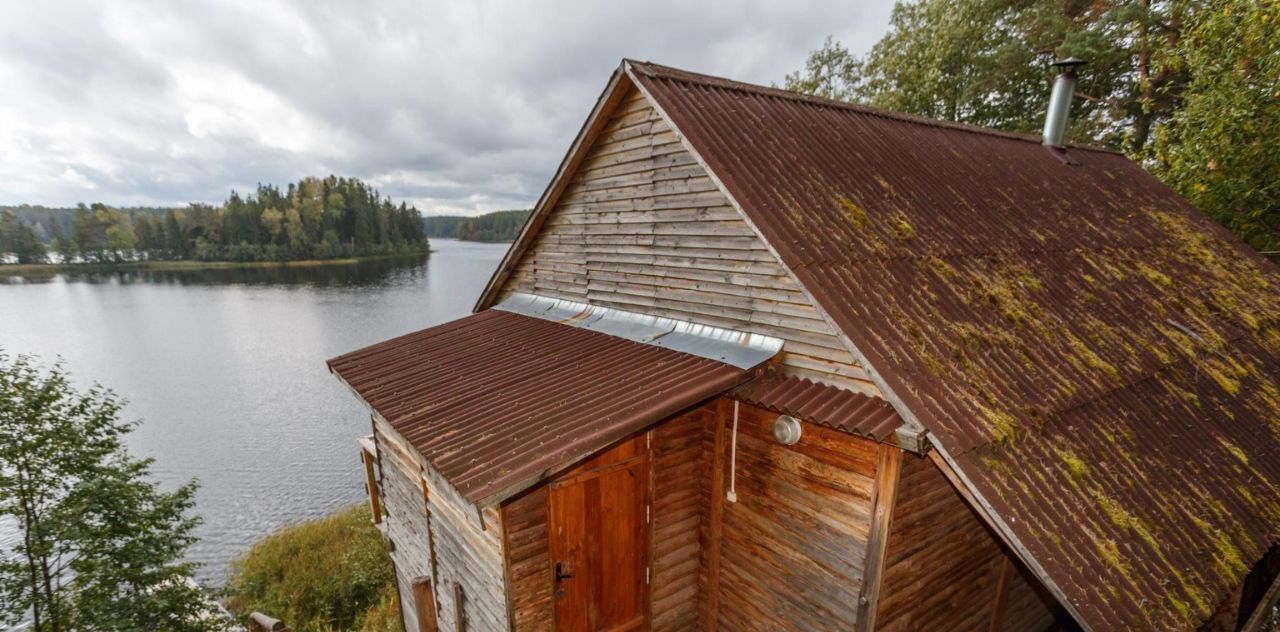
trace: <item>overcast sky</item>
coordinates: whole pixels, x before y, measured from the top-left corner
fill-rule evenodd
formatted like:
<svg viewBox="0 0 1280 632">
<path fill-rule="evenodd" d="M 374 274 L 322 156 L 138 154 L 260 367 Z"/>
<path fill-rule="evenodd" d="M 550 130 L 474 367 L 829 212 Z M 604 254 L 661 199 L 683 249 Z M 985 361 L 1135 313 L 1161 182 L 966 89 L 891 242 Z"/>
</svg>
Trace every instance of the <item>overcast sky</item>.
<svg viewBox="0 0 1280 632">
<path fill-rule="evenodd" d="M 60 206 L 97 201 L 119 206 L 220 202 L 231 189 L 250 190 L 257 182 L 283 184 L 307 175 L 356 175 L 429 214 L 452 212 L 467 214 L 530 206 L 540 194 L 614 68 L 624 56 L 760 83 L 779 82 L 830 34 L 861 53 L 886 31 L 892 0 L 855 1 L 719 2 L 562 2 L 515 0 L 498 2 L 241 0 L 223 2 L 41 1 L 0 0 L 0 205 L 26 203 Z"/>
</svg>

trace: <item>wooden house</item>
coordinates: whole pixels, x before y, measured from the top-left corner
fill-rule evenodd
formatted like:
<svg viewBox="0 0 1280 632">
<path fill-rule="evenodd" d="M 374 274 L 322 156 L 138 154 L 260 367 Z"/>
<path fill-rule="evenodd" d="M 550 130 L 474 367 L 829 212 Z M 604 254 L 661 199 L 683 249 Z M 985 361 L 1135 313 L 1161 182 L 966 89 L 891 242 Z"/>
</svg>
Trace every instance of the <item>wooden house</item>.
<svg viewBox="0 0 1280 632">
<path fill-rule="evenodd" d="M 1275 594 L 1280 555 L 1280 273 L 1122 155 L 1092 147 L 1046 145 L 1038 138 L 949 124 L 629 61 L 615 72 L 517 241 L 467 317 L 334 358 L 329 367 L 372 411 L 372 436 L 363 442 L 374 510 L 391 545 L 407 630 L 851 630 L 1238 629 L 1256 626 Z"/>
</svg>

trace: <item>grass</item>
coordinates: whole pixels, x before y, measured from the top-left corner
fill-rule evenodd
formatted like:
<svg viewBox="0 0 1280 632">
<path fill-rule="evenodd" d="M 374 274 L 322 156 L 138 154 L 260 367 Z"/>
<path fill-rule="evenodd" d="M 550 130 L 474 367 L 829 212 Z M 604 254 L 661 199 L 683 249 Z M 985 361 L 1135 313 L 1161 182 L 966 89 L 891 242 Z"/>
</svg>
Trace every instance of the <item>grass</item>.
<svg viewBox="0 0 1280 632">
<path fill-rule="evenodd" d="M 362 257 L 274 261 L 247 261 L 158 260 L 144 261 L 89 263 L 0 264 L 0 276 L 47 276 L 61 273 L 78 272 L 171 271 L 221 269 L 300 268 L 337 265 L 351 265 L 366 261 L 385 259 L 394 259 L 418 257 L 423 254 L 393 254 Z"/>
<path fill-rule="evenodd" d="M 257 611 L 281 620 L 297 632 L 326 632 L 354 630 L 373 632 L 399 630 L 400 622 L 391 562 L 388 549 L 378 530 L 371 524 L 368 507 L 362 503 L 326 517 L 289 525 L 254 544 L 246 554 L 233 563 L 225 604 L 231 611 L 241 616 Z"/>
</svg>

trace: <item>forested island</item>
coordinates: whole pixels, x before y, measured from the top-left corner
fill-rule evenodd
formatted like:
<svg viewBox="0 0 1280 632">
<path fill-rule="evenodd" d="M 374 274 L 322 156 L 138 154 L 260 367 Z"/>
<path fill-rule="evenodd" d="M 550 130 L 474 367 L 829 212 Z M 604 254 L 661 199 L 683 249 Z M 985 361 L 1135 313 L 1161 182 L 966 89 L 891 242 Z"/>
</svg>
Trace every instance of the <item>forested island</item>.
<svg viewBox="0 0 1280 632">
<path fill-rule="evenodd" d="M 243 196 L 233 191 L 221 205 L 194 204 L 181 208 L 114 208 L 101 203 L 81 204 L 75 208 L 15 207 L 0 209 L 0 253 L 7 253 L 7 260 L 22 264 L 48 263 L 52 251 L 60 264 L 124 264 L 159 261 L 238 262 L 242 263 L 345 259 L 389 255 L 427 254 L 429 246 L 419 210 L 402 202 L 397 204 L 359 179 L 330 176 L 326 178 L 306 178 L 282 190 L 274 185 L 259 185 L 253 193 Z"/>
<path fill-rule="evenodd" d="M 484 242 L 497 242 L 514 241 L 528 216 L 530 210 L 503 210 L 472 217 L 445 215 L 424 217 L 423 222 L 427 236 Z"/>
</svg>

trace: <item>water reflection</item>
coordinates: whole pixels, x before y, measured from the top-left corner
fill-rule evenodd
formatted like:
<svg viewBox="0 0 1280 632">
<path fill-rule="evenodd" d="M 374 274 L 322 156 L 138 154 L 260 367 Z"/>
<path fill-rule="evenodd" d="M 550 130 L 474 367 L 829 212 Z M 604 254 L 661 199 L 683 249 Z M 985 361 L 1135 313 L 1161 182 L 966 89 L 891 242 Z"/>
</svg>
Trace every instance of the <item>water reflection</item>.
<svg viewBox="0 0 1280 632">
<path fill-rule="evenodd" d="M 8 285 L 53 283 L 60 280 L 79 283 L 128 285 L 140 283 L 190 286 L 201 285 L 305 285 L 319 287 L 368 286 L 385 285 L 392 282 L 392 278 L 401 275 L 421 275 L 429 258 L 425 255 L 403 257 L 381 258 L 355 262 L 320 263 L 295 266 L 216 267 L 166 270 L 106 270 L 100 269 L 74 270 L 50 274 L 21 277 L 6 275 L 0 266 L 0 284 Z"/>
</svg>

